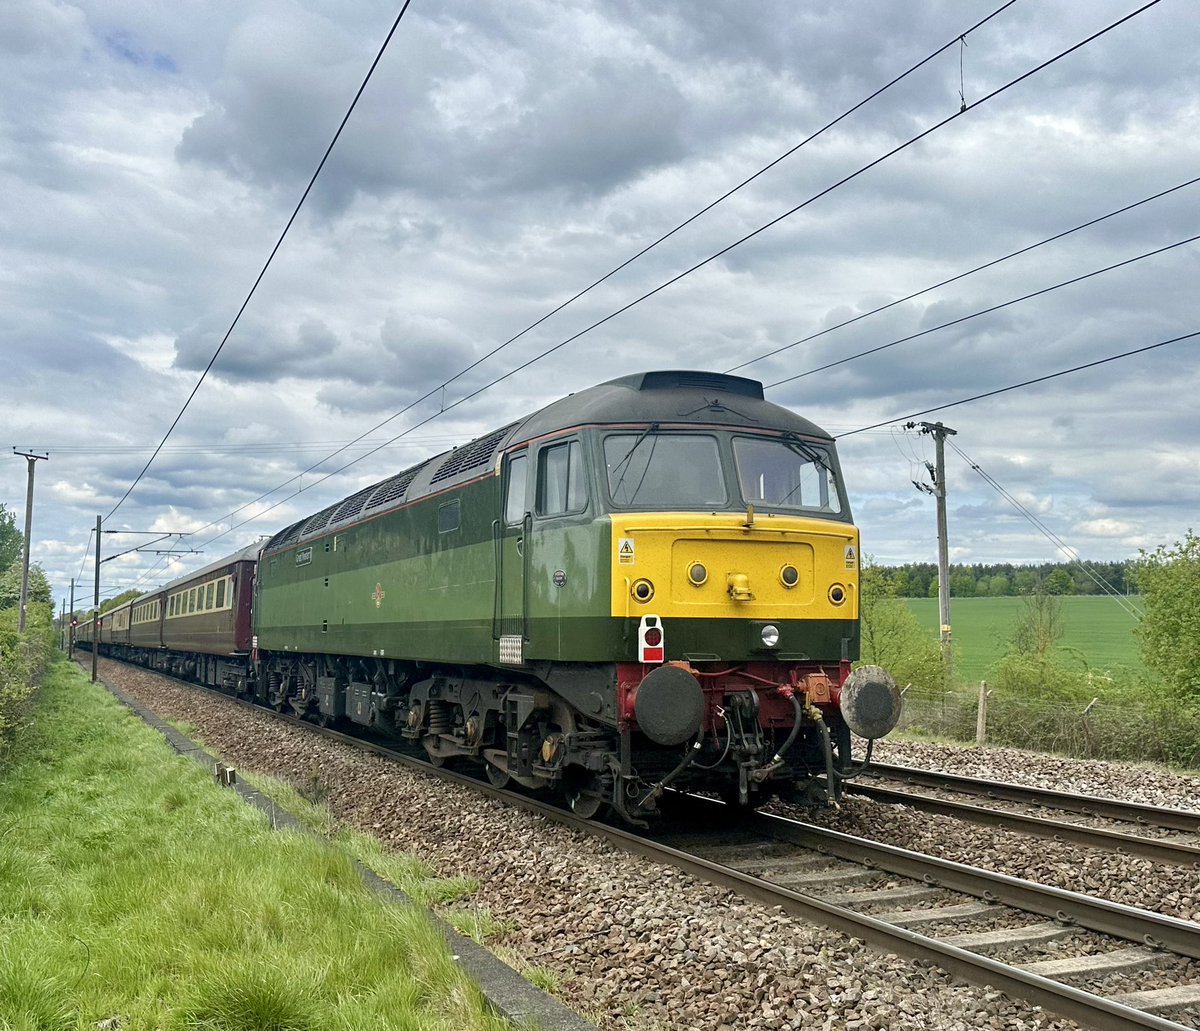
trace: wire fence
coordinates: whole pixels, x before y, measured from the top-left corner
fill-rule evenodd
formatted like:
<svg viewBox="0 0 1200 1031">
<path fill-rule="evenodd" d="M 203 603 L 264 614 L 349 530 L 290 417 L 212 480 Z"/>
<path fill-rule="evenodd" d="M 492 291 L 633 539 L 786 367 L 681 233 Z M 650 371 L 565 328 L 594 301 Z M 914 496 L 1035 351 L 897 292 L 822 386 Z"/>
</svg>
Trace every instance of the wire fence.
<svg viewBox="0 0 1200 1031">
<path fill-rule="evenodd" d="M 1056 700 L 1008 697 L 995 691 L 986 698 L 983 721 L 980 727 L 980 696 L 966 692 L 909 689 L 905 695 L 900 730 L 976 743 L 982 728 L 985 743 L 1086 758 L 1153 762 L 1185 769 L 1200 769 L 1200 707 L 1183 706 L 1166 699 L 1154 699 L 1141 703 L 1106 703 L 1074 704 Z"/>
</svg>

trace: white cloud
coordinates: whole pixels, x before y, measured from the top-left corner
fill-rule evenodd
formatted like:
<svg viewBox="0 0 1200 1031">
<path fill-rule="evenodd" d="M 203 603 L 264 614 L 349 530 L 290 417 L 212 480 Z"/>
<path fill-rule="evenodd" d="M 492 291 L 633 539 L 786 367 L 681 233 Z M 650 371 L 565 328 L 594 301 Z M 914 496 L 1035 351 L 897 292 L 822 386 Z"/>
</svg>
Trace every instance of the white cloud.
<svg viewBox="0 0 1200 1031">
<path fill-rule="evenodd" d="M 204 562 L 398 469 L 568 392 L 640 368 L 682 366 L 730 367 L 1189 178 L 1197 164 L 1198 23 L 1182 6 L 1161 5 L 964 117 L 540 362 L 328 481 L 318 477 L 365 451 L 361 446 L 301 476 L 301 471 L 512 336 L 990 10 L 983 2 L 881 5 L 859 0 L 821 9 L 782 1 L 632 4 L 452 1 L 409 12 L 301 214 L 195 401 L 114 521 L 132 529 L 235 529 L 205 547 Z M 225 334 L 395 13 L 361 1 L 331 10 L 304 0 L 216 0 L 201 7 L 32 1 L 0 6 L 0 48 L 10 74 L 0 125 L 1 410 L 13 444 L 50 446 L 52 473 L 39 479 L 37 542 L 57 590 L 79 571 L 91 526 L 132 484 Z M 1192 425 L 1200 377 L 1195 340 L 1029 388 L 922 416 L 957 428 L 956 444 L 1057 533 L 1097 558 L 1120 558 L 1182 534 L 1200 503 L 1200 451 Z M 1192 331 L 1200 252 L 1193 245 L 769 390 L 768 395 L 840 434 Z M 959 52 L 954 48 L 448 388 L 447 405 L 794 207 L 958 107 Z M 839 328 L 742 371 L 771 383 L 1185 237 L 1194 218 L 1195 186 L 867 319 Z M 843 464 L 866 550 L 886 562 L 934 556 L 933 501 L 911 487 L 932 457 L 929 439 L 881 431 L 842 439 Z M 1112 0 L 1086 5 L 1017 5 L 969 38 L 962 67 L 970 102 L 1126 12 Z M 1057 559 L 1056 549 L 951 451 L 948 460 L 954 553 L 965 561 Z M 185 561 L 136 558 L 112 585 L 182 572 Z M 23 502 L 24 462 L 0 463 L 0 502 Z M 371 437 L 400 434 L 444 403 L 440 395 Z"/>
</svg>

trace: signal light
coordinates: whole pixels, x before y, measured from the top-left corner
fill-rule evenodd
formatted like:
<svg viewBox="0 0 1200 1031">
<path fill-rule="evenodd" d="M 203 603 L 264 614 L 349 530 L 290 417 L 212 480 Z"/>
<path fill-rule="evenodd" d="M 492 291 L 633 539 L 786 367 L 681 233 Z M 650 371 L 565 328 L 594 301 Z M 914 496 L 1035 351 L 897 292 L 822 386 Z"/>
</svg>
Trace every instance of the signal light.
<svg viewBox="0 0 1200 1031">
<path fill-rule="evenodd" d="M 639 629 L 639 658 L 642 663 L 662 663 L 665 658 L 665 648 L 663 631 L 659 617 L 652 615 L 646 615 L 641 618 Z"/>
<path fill-rule="evenodd" d="M 631 585 L 631 593 L 635 601 L 642 603 L 647 603 L 654 596 L 654 584 L 649 580 L 644 578 L 640 578 Z"/>
</svg>

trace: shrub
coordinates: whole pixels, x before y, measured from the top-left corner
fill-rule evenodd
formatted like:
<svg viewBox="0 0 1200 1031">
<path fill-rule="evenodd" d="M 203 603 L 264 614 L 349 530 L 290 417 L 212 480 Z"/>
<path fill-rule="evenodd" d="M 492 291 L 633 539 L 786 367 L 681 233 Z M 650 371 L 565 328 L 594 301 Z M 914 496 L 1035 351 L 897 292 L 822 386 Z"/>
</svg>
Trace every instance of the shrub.
<svg viewBox="0 0 1200 1031">
<path fill-rule="evenodd" d="M 19 724 L 31 695 L 54 653 L 54 636 L 51 605 L 31 602 L 28 607 L 26 632 L 22 635 L 18 631 L 18 612 L 16 608 L 0 610 L 0 757 L 7 751 L 7 742 Z"/>
</svg>

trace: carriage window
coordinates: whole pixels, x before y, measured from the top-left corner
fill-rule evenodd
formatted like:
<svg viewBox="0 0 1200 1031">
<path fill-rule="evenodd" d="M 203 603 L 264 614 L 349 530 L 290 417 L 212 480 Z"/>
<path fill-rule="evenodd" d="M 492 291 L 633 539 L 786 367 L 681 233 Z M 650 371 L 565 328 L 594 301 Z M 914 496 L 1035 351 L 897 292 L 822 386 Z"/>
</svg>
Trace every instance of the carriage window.
<svg viewBox="0 0 1200 1031">
<path fill-rule="evenodd" d="M 583 511 L 587 503 L 587 486 L 582 457 L 582 450 L 578 441 L 572 441 L 543 449 L 539 456 L 537 495 L 537 511 L 539 515 L 555 515 Z"/>
<path fill-rule="evenodd" d="M 214 605 L 215 583 L 210 583 L 207 587 L 205 607 L 207 609 L 212 609 Z"/>
<path fill-rule="evenodd" d="M 605 438 L 604 449 L 609 490 L 614 505 L 621 507 L 672 509 L 709 509 L 725 507 L 728 498 L 716 439 L 708 435 L 658 432 L 652 427 L 643 432 L 615 434 Z"/>
<path fill-rule="evenodd" d="M 514 525 L 522 522 L 526 511 L 527 453 L 522 453 L 509 460 L 505 499 L 505 522 L 509 525 Z"/>
<path fill-rule="evenodd" d="M 734 439 L 734 450 L 743 497 L 746 502 L 773 507 L 807 510 L 830 514 L 841 514 L 843 507 L 838 483 L 834 474 L 831 453 L 825 446 L 805 441 L 740 437 Z"/>
<path fill-rule="evenodd" d="M 196 589 L 190 589 L 188 593 L 188 609 L 187 607 L 188 614 L 194 612 L 196 607 Z"/>
<path fill-rule="evenodd" d="M 216 599 L 215 603 L 217 608 L 222 609 L 225 607 L 225 601 L 226 579 L 222 579 L 216 583 Z"/>
</svg>

